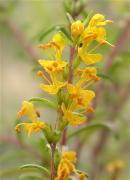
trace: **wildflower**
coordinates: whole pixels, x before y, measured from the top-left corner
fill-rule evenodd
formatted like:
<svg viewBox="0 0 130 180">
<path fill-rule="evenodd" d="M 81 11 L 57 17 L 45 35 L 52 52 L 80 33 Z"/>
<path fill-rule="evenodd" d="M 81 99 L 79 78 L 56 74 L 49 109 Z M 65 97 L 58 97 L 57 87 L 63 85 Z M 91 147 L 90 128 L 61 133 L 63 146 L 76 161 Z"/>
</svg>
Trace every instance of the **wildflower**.
<svg viewBox="0 0 130 180">
<path fill-rule="evenodd" d="M 41 89 L 49 93 L 50 94 L 57 94 L 61 88 L 65 87 L 66 83 L 67 82 L 61 82 L 56 80 L 52 80 L 52 84 L 48 85 L 41 83 L 40 86 Z"/>
<path fill-rule="evenodd" d="M 74 38 L 75 38 L 81 35 L 84 30 L 84 24 L 80 21 L 79 20 L 77 21 L 73 23 L 72 22 L 71 29 L 71 33 Z"/>
<path fill-rule="evenodd" d="M 61 57 L 62 52 L 64 47 L 64 42 L 60 34 L 56 34 L 53 38 L 53 39 L 50 44 L 45 45 L 41 45 L 42 48 L 49 48 L 53 47 L 55 51 L 54 55 L 56 60 L 47 60 L 41 59 L 39 60 L 39 64 L 43 67 L 50 77 L 50 81 L 48 81 L 44 75 L 40 73 L 44 79 L 47 83 L 48 84 L 45 84 L 41 83 L 40 86 L 41 89 L 49 93 L 50 94 L 57 94 L 60 89 L 66 85 L 66 82 L 63 82 L 58 79 L 62 77 L 60 76 L 59 75 L 60 72 L 62 74 L 64 71 L 65 66 L 66 68 L 67 62 L 60 59 Z"/>
<path fill-rule="evenodd" d="M 95 38 L 94 39 L 100 43 L 102 44 L 102 42 L 105 42 L 106 36 L 106 31 L 104 27 L 106 25 L 112 23 L 112 21 L 110 20 L 105 20 L 105 17 L 101 14 L 95 14 L 91 19 L 88 25 L 88 28 L 87 26 L 83 33 L 83 37 L 86 38 L 84 37 L 89 35 L 87 34 L 95 34 Z"/>
<path fill-rule="evenodd" d="M 80 114 L 81 113 L 74 112 L 75 106 L 73 107 L 71 106 L 68 108 L 67 109 L 64 103 L 61 105 L 61 107 L 63 114 L 64 119 L 67 120 L 70 125 L 74 126 L 82 124 L 86 121 L 86 117 Z"/>
<path fill-rule="evenodd" d="M 108 172 L 113 173 L 113 172 L 122 170 L 124 167 L 124 162 L 121 160 L 117 160 L 112 162 L 111 162 L 107 164 L 106 168 Z"/>
<path fill-rule="evenodd" d="M 54 61 L 39 60 L 40 65 L 44 67 L 43 68 L 47 71 L 50 76 L 51 81 L 47 81 L 48 84 L 47 85 L 42 83 L 40 84 L 40 88 L 45 91 L 49 93 L 50 94 L 57 94 L 60 89 L 66 85 L 66 82 L 62 82 L 58 79 L 62 77 L 60 75 L 59 77 L 59 72 L 62 73 L 64 69 L 64 68 L 67 64 L 67 62 L 65 61 L 60 60 Z M 45 77 L 44 79 L 46 80 Z"/>
<path fill-rule="evenodd" d="M 84 180 L 85 176 L 85 174 L 83 173 L 79 174 L 81 173 L 78 173 L 77 169 L 76 171 L 75 164 L 73 164 L 77 161 L 76 156 L 76 152 L 72 151 L 65 151 L 67 152 L 62 152 L 62 156 L 60 162 L 58 166 L 57 173 L 57 178 L 56 176 L 55 180 L 65 180 L 69 177 L 70 173 L 71 175 L 72 173 L 77 175 L 80 179 L 80 180 Z"/>
<path fill-rule="evenodd" d="M 65 44 L 64 39 L 62 37 L 60 33 L 56 33 L 58 34 L 54 35 L 54 37 L 53 37 L 51 42 L 46 44 L 41 44 L 37 47 L 44 49 L 45 50 L 51 49 L 52 51 L 53 56 L 57 59 L 60 59 L 62 54 L 63 48 L 64 50 Z"/>
<path fill-rule="evenodd" d="M 102 26 L 104 26 L 108 24 L 108 23 L 112 23 L 114 21 L 109 20 L 105 20 L 105 17 L 101 14 L 95 14 L 90 21 L 88 27 Z"/>
<path fill-rule="evenodd" d="M 77 84 L 75 86 L 71 84 L 67 84 L 67 89 L 72 99 L 74 100 L 78 107 L 82 107 L 86 109 L 87 109 L 91 101 L 95 96 L 95 93 L 93 91 L 89 90 L 85 90 Z"/>
<path fill-rule="evenodd" d="M 82 70 L 83 69 L 76 69 L 78 70 L 74 73 L 78 76 L 80 75 L 80 79 L 77 81 L 76 85 L 77 89 L 83 87 L 81 88 L 85 89 L 89 86 L 93 84 L 95 82 L 100 80 L 100 78 L 96 75 L 97 71 L 95 67 L 88 67 Z"/>
<path fill-rule="evenodd" d="M 106 25 L 109 23 L 113 23 L 112 22 L 111 20 L 105 20 L 105 17 L 101 14 L 95 14 L 91 19 L 88 25 L 82 33 L 80 39 L 80 41 L 78 49 L 78 54 L 81 59 L 84 62 L 89 65 L 89 64 L 93 64 L 98 62 L 101 61 L 102 57 L 102 55 L 98 53 L 93 53 L 99 46 L 104 44 L 108 44 L 112 46 L 109 42 L 106 41 L 106 31 L 104 27 Z M 98 42 L 98 43 L 94 48 L 89 50 L 91 44 L 94 40 Z"/>
<path fill-rule="evenodd" d="M 82 46 L 78 48 L 78 53 L 79 57 L 83 60 L 82 61 L 88 65 L 97 63 L 97 62 L 101 61 L 102 57 L 102 55 L 98 53 L 94 54 L 90 53 L 93 51 L 88 52 L 90 51 L 87 52 L 87 49 L 89 46 L 85 44 L 86 45 L 83 44 Z"/>
<path fill-rule="evenodd" d="M 40 65 L 47 71 L 49 75 L 53 73 L 54 72 L 62 72 L 64 68 L 67 64 L 67 62 L 65 61 L 59 60 L 55 61 L 51 61 L 40 59 L 39 62 Z"/>
<path fill-rule="evenodd" d="M 28 136 L 33 132 L 37 132 L 45 128 L 46 126 L 46 124 L 45 123 L 38 120 L 37 113 L 35 109 L 34 110 L 34 106 L 31 102 L 25 101 L 22 103 L 22 107 L 21 109 L 18 113 L 17 115 L 19 118 L 25 115 L 29 117 L 29 119 L 33 122 L 25 123 L 21 123 L 17 124 L 15 129 L 16 129 L 17 132 L 20 132 L 20 127 L 23 126 L 24 126 L 26 132 Z"/>
</svg>

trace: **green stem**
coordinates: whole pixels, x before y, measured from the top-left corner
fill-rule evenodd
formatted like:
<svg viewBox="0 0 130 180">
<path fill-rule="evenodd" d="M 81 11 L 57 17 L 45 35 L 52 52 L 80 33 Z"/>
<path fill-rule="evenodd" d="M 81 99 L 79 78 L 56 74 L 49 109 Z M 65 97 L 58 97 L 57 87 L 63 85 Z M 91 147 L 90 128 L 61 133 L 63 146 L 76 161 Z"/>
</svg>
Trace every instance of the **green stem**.
<svg viewBox="0 0 130 180">
<path fill-rule="evenodd" d="M 54 143 L 50 144 L 51 150 L 51 163 L 50 161 L 51 165 L 51 179 L 49 180 L 54 180 L 56 174 L 54 162 L 54 156 L 55 152 L 56 144 L 52 144 Z"/>
</svg>

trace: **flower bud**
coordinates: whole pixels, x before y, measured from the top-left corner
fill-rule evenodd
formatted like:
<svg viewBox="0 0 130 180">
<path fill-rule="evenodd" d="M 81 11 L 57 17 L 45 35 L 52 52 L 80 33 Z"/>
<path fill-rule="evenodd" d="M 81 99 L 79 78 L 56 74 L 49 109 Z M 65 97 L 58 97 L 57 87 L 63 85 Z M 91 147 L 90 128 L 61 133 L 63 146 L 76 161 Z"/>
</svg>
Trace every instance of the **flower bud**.
<svg viewBox="0 0 130 180">
<path fill-rule="evenodd" d="M 71 33 L 74 38 L 75 38 L 81 35 L 84 30 L 84 25 L 81 21 L 77 21 L 73 23 L 72 22 L 71 29 Z"/>
</svg>

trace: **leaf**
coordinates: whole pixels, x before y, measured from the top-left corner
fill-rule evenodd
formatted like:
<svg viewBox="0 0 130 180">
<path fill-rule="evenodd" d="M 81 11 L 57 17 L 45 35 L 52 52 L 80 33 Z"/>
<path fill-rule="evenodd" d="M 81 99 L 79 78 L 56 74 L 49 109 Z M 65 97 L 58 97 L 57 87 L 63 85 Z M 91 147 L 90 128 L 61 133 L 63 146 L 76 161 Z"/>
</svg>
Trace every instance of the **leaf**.
<svg viewBox="0 0 130 180">
<path fill-rule="evenodd" d="M 33 173 L 29 174 L 22 174 L 19 178 L 19 180 L 37 180 L 35 179 L 39 180 L 43 180 L 43 177 L 37 174 L 31 174 Z"/>
<path fill-rule="evenodd" d="M 103 124 L 93 124 L 91 125 L 90 125 L 86 127 L 79 129 L 76 131 L 68 135 L 68 139 L 69 139 L 75 136 L 84 132 L 90 133 L 99 129 L 103 129 L 110 130 L 112 129 L 107 125 Z"/>
<path fill-rule="evenodd" d="M 101 73 L 97 73 L 98 76 L 104 79 L 111 81 L 113 81 L 113 80 L 109 75 Z"/>
<path fill-rule="evenodd" d="M 27 164 L 20 167 L 21 171 L 23 169 L 29 169 L 27 168 L 32 169 L 33 168 L 45 173 L 49 175 L 50 174 L 47 168 L 44 167 L 36 164 Z"/>
<path fill-rule="evenodd" d="M 60 27 L 57 28 L 58 31 L 60 31 L 61 35 L 66 42 L 71 45 L 73 44 L 73 42 L 68 32 L 65 28 L 60 26 Z"/>
<path fill-rule="evenodd" d="M 57 25 L 55 25 L 51 27 L 46 30 L 47 31 L 43 30 L 46 28 L 43 28 L 36 36 L 35 35 L 33 39 L 36 40 L 34 39 L 38 40 L 37 39 L 40 41 L 41 41 L 48 35 L 52 32 L 56 30 Z"/>
<path fill-rule="evenodd" d="M 92 10 L 89 14 L 88 12 L 88 14 L 84 21 L 83 22 L 84 25 L 88 24 L 89 21 L 93 12 Z"/>
<path fill-rule="evenodd" d="M 43 29 L 42 32 L 40 34 L 39 38 L 38 38 L 40 42 L 42 40 L 48 35 L 52 32 L 55 31 L 56 27 L 57 26 L 54 26 L 45 31 Z"/>
<path fill-rule="evenodd" d="M 71 24 L 75 21 L 74 20 L 70 13 L 67 12 L 66 14 L 67 18 Z"/>
<path fill-rule="evenodd" d="M 31 174 L 35 172 L 38 172 L 43 174 L 43 173 L 45 174 L 46 172 L 46 175 L 49 175 L 49 171 L 45 168 L 41 166 L 39 169 L 39 165 L 31 164 L 30 165 L 33 165 L 29 167 L 29 164 L 27 165 L 25 165 L 20 168 L 16 167 L 5 170 L 2 170 L 0 173 L 0 179 L 4 177 L 11 177 L 9 178 L 16 176 L 21 175 L 21 173 L 31 173 Z"/>
<path fill-rule="evenodd" d="M 43 103 L 41 104 L 50 108 L 55 109 L 57 108 L 57 104 L 56 103 L 44 98 L 40 98 L 36 97 L 37 98 L 32 98 L 28 101 L 38 102 Z"/>
</svg>

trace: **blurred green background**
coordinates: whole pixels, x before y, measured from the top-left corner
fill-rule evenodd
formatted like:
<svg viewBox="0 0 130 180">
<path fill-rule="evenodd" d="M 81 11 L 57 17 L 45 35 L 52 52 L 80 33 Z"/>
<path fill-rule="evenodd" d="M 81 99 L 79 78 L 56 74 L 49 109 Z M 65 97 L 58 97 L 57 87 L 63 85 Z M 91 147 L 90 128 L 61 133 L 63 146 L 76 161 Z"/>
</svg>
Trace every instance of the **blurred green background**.
<svg viewBox="0 0 130 180">
<path fill-rule="evenodd" d="M 16 114 L 20 107 L 22 101 L 27 100 L 33 97 L 46 96 L 39 88 L 39 83 L 41 80 L 36 75 L 36 70 L 38 67 L 36 60 L 45 56 L 37 47 L 39 43 L 48 41 L 56 31 L 54 31 L 39 41 L 39 37 L 48 29 L 56 25 L 62 25 L 67 27 L 68 23 L 65 14 L 64 5 L 63 0 L 0 0 L 0 39 L 1 87 L 0 89 L 1 93 L 0 140 L 0 180 L 14 180 L 19 178 L 22 179 L 40 179 L 35 172 L 31 173 L 30 177 L 20 171 L 16 170 L 22 165 L 28 163 L 37 163 L 49 167 L 49 159 L 47 158 L 48 148 L 43 138 L 39 135 L 28 138 L 24 135 L 21 137 L 17 137 L 14 129 L 16 121 Z M 68 141 L 69 147 L 72 150 L 76 148 L 79 138 L 83 139 L 84 143 L 81 146 L 80 159 L 78 165 L 79 168 L 90 174 L 90 179 L 101 180 L 107 180 L 111 179 L 110 175 L 105 168 L 108 162 L 118 159 L 123 160 L 125 165 L 119 176 L 120 180 L 130 180 L 130 93 L 130 33 L 128 33 L 128 29 L 130 29 L 130 0 L 84 0 L 85 6 L 86 6 L 84 12 L 81 12 L 81 20 L 88 12 L 101 13 L 105 15 L 107 19 L 112 19 L 115 23 L 107 28 L 108 34 L 108 40 L 113 44 L 118 44 L 115 53 L 111 58 L 112 48 L 107 46 L 101 50 L 104 55 L 104 60 L 100 67 L 100 71 L 105 74 L 103 80 L 103 86 L 99 87 L 100 95 L 97 101 L 97 106 L 95 114 L 92 121 L 96 123 L 109 123 L 113 131 L 108 134 L 103 147 L 101 148 L 100 152 L 95 155 L 95 150 L 101 138 L 102 130 L 93 131 L 89 134 L 82 133 L 73 138 Z M 43 121 L 51 121 L 55 115 L 55 112 L 48 110 L 47 108 L 39 107 L 42 112 Z M 103 65 L 108 63 L 108 60 L 112 62 L 106 72 Z M 68 1 L 71 5 L 74 1 Z M 33 173 L 35 177 L 31 177 Z"/>
</svg>

